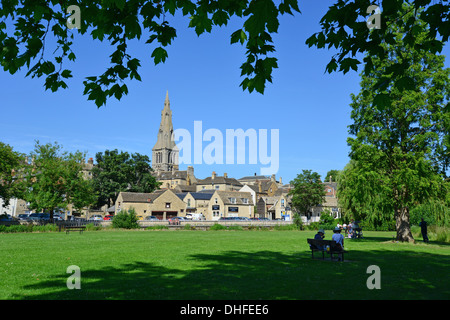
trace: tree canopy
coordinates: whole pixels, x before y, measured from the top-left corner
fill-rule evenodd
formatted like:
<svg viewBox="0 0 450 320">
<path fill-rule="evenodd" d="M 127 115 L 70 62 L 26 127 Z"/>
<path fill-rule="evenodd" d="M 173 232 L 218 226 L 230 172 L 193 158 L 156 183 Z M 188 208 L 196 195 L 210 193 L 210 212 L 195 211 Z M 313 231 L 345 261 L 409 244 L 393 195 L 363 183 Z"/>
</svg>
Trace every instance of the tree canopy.
<svg viewBox="0 0 450 320">
<path fill-rule="evenodd" d="M 311 213 L 312 208 L 323 203 L 324 199 L 326 193 L 319 174 L 310 170 L 302 170 L 302 173 L 298 174 L 296 178 L 289 183 L 293 186 L 288 195 L 292 195 L 292 207 L 299 213 L 306 216 Z"/>
<path fill-rule="evenodd" d="M 95 203 L 96 197 L 90 180 L 84 178 L 82 174 L 84 154 L 78 151 L 74 153 L 63 151 L 62 146 L 56 143 L 48 143 L 43 145 L 36 141 L 35 149 L 29 154 L 29 162 L 24 164 L 22 178 L 22 182 L 25 186 L 24 193 L 21 198 L 30 203 L 30 208 L 38 212 L 43 211 L 49 213 L 52 220 L 53 216 L 53 211 L 59 209 L 66 209 L 71 203 L 76 209 L 80 210 Z"/>
<path fill-rule="evenodd" d="M 8 204 L 10 199 L 16 196 L 20 188 L 17 182 L 18 172 L 23 160 L 23 156 L 19 152 L 14 151 L 12 147 L 4 143 L 0 142 L 0 198 L 2 198 L 6 205 Z"/>
<path fill-rule="evenodd" d="M 120 151 L 116 150 L 108 150 L 96 154 L 96 164 L 92 169 L 94 189 L 98 194 L 97 206 L 102 206 L 106 204 L 110 206 L 114 203 L 119 193 L 124 191 L 129 192 L 138 192 L 145 193 L 154 191 L 159 185 L 152 173 L 149 157 L 138 153 L 132 154 Z"/>
<path fill-rule="evenodd" d="M 169 22 L 169 17 L 179 13 L 190 18 L 187 28 L 193 28 L 198 35 L 213 32 L 213 27 L 226 26 L 230 19 L 236 17 L 242 20 L 242 27 L 230 34 L 230 44 L 239 43 L 246 48 L 246 58 L 241 67 L 241 74 L 244 78 L 240 85 L 245 90 L 263 93 L 268 82 L 272 82 L 272 70 L 278 67 L 272 35 L 278 32 L 280 15 L 300 13 L 298 0 L 227 0 L 207 1 L 175 0 L 107 0 L 78 1 L 56 0 L 49 1 L 37 0 L 3 0 L 0 6 L 0 63 L 4 71 L 13 74 L 25 66 L 28 71 L 27 75 L 33 77 L 45 77 L 45 89 L 54 91 L 67 87 L 66 80 L 72 77 L 72 71 L 64 68 L 64 60 L 76 61 L 76 54 L 73 50 L 74 31 L 102 42 L 107 42 L 116 49 L 110 56 L 110 66 L 103 74 L 86 77 L 84 94 L 100 108 L 110 96 L 119 99 L 129 91 L 125 80 L 141 79 L 139 74 L 140 60 L 130 55 L 128 48 L 131 39 L 144 40 L 152 52 L 151 56 L 156 64 L 165 62 L 168 57 L 167 48 L 177 36 L 177 31 Z M 339 51 L 326 66 L 327 72 L 356 70 L 361 61 L 357 54 L 364 53 L 365 73 L 373 71 L 374 66 L 373 59 L 385 59 L 389 54 L 382 45 L 396 42 L 388 26 L 403 17 L 402 6 L 405 2 L 413 4 L 410 10 L 418 13 L 403 21 L 404 41 L 419 52 L 439 53 L 450 34 L 449 10 L 450 1 L 412 0 L 406 1 L 400 0 L 362 1 L 337 0 L 320 21 L 321 31 L 314 34 L 306 41 L 307 45 L 319 48 L 334 47 Z M 412 88 L 414 84 L 405 73 L 408 66 L 403 63 L 394 63 L 389 70 L 396 75 L 382 86 L 392 83 L 396 86 Z M 366 10 L 373 4 L 381 7 L 382 16 L 380 29 L 368 29 L 366 22 L 371 13 Z M 70 6 L 75 6 L 79 12 L 79 29 L 69 29 L 67 23 L 74 11 L 66 11 Z M 429 25 L 425 40 L 418 45 L 415 41 L 416 35 L 422 31 L 421 26 L 416 23 L 417 18 Z M 45 45 L 50 37 L 56 40 L 57 47 L 49 49 Z M 389 104 L 383 95 L 374 101 L 380 106 Z"/>
<path fill-rule="evenodd" d="M 383 59 L 372 57 L 373 71 L 362 74 L 361 91 L 358 95 L 352 95 L 352 124 L 349 131 L 352 136 L 347 140 L 351 149 L 350 156 L 353 161 L 343 174 L 341 189 L 340 196 L 345 197 L 344 202 L 352 211 L 363 210 L 358 214 L 369 214 L 366 210 L 370 207 L 375 211 L 371 215 L 380 215 L 393 212 L 396 220 L 397 240 L 412 241 L 409 219 L 409 210 L 416 205 L 436 198 L 445 200 L 446 194 L 445 179 L 447 175 L 450 157 L 449 142 L 450 114 L 447 109 L 450 93 L 450 69 L 444 67 L 444 57 L 437 54 L 414 49 L 427 41 L 428 30 L 425 22 L 416 19 L 414 24 L 421 27 L 417 30 L 413 44 L 405 40 L 404 22 L 417 15 L 410 7 L 405 5 L 403 19 L 388 27 L 395 43 L 386 43 L 382 46 L 391 54 Z M 399 64 L 407 66 L 404 75 L 414 84 L 413 88 L 402 84 L 391 69 L 395 65 Z M 381 96 L 388 101 L 388 108 L 374 102 Z"/>
<path fill-rule="evenodd" d="M 231 44 L 238 43 L 246 46 L 246 61 L 241 65 L 242 75 L 246 78 L 240 83 L 244 90 L 263 92 L 267 81 L 272 82 L 272 70 L 277 67 L 277 59 L 271 55 L 275 50 L 271 35 L 278 31 L 280 15 L 300 12 L 296 0 L 285 0 L 277 4 L 271 0 L 222 0 L 218 1 L 136 0 L 109 0 L 75 1 L 56 0 L 50 1 L 23 0 L 19 1 L 2 1 L 0 9 L 0 60 L 3 69 L 13 74 L 25 66 L 28 70 L 27 76 L 36 77 L 45 77 L 45 89 L 54 91 L 67 87 L 66 80 L 72 76 L 72 71 L 63 67 L 64 60 L 76 61 L 76 54 L 73 50 L 74 32 L 65 24 L 73 12 L 66 13 L 69 5 L 74 6 L 79 12 L 79 33 L 90 37 L 95 40 L 107 42 L 116 49 L 110 56 L 111 65 L 102 75 L 86 77 L 84 94 L 99 107 L 105 104 L 107 98 L 113 96 L 119 100 L 128 90 L 125 80 L 130 79 L 142 80 L 139 74 L 140 60 L 129 55 L 128 44 L 133 39 L 142 40 L 151 47 L 151 56 L 156 64 L 165 62 L 168 57 L 166 48 L 177 36 L 176 29 L 170 25 L 168 17 L 178 12 L 190 17 L 189 28 L 193 28 L 198 35 L 212 31 L 213 26 L 225 26 L 232 17 L 241 17 L 244 21 L 242 27 L 231 34 L 230 39 Z M 56 39 L 57 46 L 53 55 L 48 55 L 49 49 L 45 47 L 48 37 L 52 36 Z"/>
</svg>

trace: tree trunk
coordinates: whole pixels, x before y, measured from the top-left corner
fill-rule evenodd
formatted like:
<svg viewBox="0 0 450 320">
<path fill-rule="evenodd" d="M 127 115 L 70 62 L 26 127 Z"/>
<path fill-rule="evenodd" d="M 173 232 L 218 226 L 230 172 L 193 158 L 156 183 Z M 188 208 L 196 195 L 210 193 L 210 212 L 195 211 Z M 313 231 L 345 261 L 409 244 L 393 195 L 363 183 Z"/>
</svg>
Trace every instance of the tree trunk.
<svg viewBox="0 0 450 320">
<path fill-rule="evenodd" d="M 404 207 L 400 208 L 396 208 L 395 216 L 396 220 L 397 241 L 401 241 L 414 242 L 414 239 L 411 232 L 410 225 L 409 208 L 407 207 Z"/>
</svg>

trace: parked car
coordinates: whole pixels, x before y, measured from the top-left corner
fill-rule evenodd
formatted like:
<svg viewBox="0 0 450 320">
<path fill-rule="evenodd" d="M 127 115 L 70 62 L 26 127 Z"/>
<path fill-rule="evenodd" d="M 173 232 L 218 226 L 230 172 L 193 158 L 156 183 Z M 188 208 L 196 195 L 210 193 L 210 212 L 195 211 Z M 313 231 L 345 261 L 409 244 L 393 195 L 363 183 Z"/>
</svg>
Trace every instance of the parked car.
<svg viewBox="0 0 450 320">
<path fill-rule="evenodd" d="M 155 216 L 148 216 L 143 219 L 146 221 L 158 221 L 159 219 Z"/>
<path fill-rule="evenodd" d="M 56 221 L 62 221 L 64 220 L 64 216 L 63 218 L 62 216 L 58 214 L 54 214 L 53 216 L 53 220 Z"/>
<path fill-rule="evenodd" d="M 18 217 L 19 220 L 22 221 L 30 221 L 29 215 L 27 214 L 19 214 Z"/>
<path fill-rule="evenodd" d="M 102 216 L 97 214 L 98 215 L 92 215 L 89 219 L 89 221 L 102 221 L 103 219 L 103 217 Z"/>
<path fill-rule="evenodd" d="M 104 221 L 113 220 L 111 219 L 115 216 L 111 215 L 106 215 L 103 219 Z"/>
<path fill-rule="evenodd" d="M 31 213 L 28 218 L 32 221 L 39 221 L 40 219 L 40 215 L 42 214 L 38 213 Z"/>
<path fill-rule="evenodd" d="M 0 216 L 0 221 L 12 221 L 14 220 L 12 216 L 8 214 L 3 214 L 1 215 Z"/>
</svg>

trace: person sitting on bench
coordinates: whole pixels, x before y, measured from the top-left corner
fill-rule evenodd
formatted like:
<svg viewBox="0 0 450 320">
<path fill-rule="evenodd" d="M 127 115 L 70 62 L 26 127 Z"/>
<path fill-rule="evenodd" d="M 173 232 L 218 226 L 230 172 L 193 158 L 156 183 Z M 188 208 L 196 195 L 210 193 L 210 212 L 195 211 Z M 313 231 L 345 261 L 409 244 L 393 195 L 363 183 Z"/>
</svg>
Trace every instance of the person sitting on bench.
<svg viewBox="0 0 450 320">
<path fill-rule="evenodd" d="M 325 233 L 323 229 L 319 229 L 317 233 L 314 238 L 314 240 L 323 240 L 325 237 Z M 319 250 L 325 250 L 325 247 L 318 245 L 314 246 Z"/>
<path fill-rule="evenodd" d="M 337 226 L 334 230 L 334 235 L 333 233 L 332 240 L 334 240 L 336 242 L 338 249 L 340 246 L 340 248 L 343 252 L 344 248 L 344 237 L 341 233 L 341 229 L 338 227 Z M 342 254 L 338 254 L 338 261 L 341 261 L 342 259 Z"/>
</svg>

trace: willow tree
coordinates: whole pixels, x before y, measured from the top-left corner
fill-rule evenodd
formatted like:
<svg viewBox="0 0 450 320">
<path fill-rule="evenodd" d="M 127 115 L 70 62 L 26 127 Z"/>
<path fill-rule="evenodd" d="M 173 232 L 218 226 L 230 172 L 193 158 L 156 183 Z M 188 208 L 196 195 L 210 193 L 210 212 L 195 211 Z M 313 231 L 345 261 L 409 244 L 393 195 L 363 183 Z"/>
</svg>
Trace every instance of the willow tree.
<svg viewBox="0 0 450 320">
<path fill-rule="evenodd" d="M 404 5 L 404 17 L 387 26 L 394 41 L 383 46 L 386 53 L 385 59 L 372 58 L 373 68 L 371 72 L 362 74 L 361 89 L 359 95 L 352 95 L 351 112 L 352 123 L 349 132 L 352 136 L 347 141 L 351 148 L 350 157 L 373 188 L 364 188 L 375 202 L 377 195 L 383 197 L 383 206 L 394 213 L 398 240 L 403 241 L 414 241 L 410 230 L 409 211 L 411 207 L 428 199 L 445 197 L 443 183 L 448 170 L 450 141 L 449 137 L 450 117 L 448 105 L 450 90 L 449 69 L 444 68 L 444 56 L 428 52 L 415 50 L 427 37 L 429 32 L 426 24 L 418 18 L 417 13 Z M 368 194 L 362 195 L 360 190 L 354 190 L 354 198 L 363 201 Z M 400 76 L 396 75 L 395 70 L 401 64 L 407 71 Z M 405 24 L 415 20 L 413 29 L 405 29 Z M 352 186 L 358 186 L 356 177 Z"/>
</svg>

